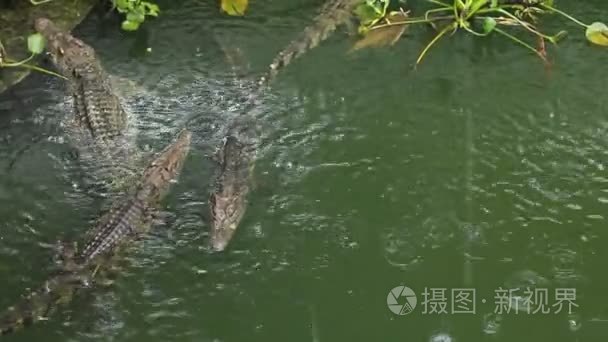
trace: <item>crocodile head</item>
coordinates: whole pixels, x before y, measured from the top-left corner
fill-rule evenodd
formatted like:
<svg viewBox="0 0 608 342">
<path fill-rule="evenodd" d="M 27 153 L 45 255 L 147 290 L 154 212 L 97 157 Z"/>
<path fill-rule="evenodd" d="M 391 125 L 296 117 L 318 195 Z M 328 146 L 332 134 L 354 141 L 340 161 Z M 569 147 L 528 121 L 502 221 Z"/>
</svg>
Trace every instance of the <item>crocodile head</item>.
<svg viewBox="0 0 608 342">
<path fill-rule="evenodd" d="M 141 185 L 149 189 L 151 193 L 147 193 L 146 196 L 152 196 L 145 199 L 149 202 L 159 201 L 166 193 L 172 181 L 176 178 L 181 170 L 185 160 L 189 152 L 191 140 L 191 133 L 187 130 L 183 130 L 178 136 L 176 140 L 158 155 L 156 159 L 152 162 L 144 172 Z"/>
<path fill-rule="evenodd" d="M 81 70 L 86 68 L 97 60 L 93 48 L 68 33 L 63 31 L 59 28 L 50 20 L 46 18 L 38 18 L 35 22 L 35 29 L 47 40 L 47 50 L 53 63 L 60 73 L 67 77 L 72 77 L 77 70 Z"/>
<path fill-rule="evenodd" d="M 210 242 L 212 249 L 216 251 L 223 251 L 226 247 L 233 236 L 239 224 L 243 217 L 247 207 L 247 202 L 246 198 L 249 191 L 249 186 L 248 182 L 253 166 L 253 154 L 255 153 L 250 145 L 243 143 L 244 137 L 240 135 L 234 136 L 229 134 L 225 139 L 223 145 L 218 151 L 217 159 L 220 164 L 221 173 L 217 181 L 216 187 L 210 196 L 209 200 L 210 214 L 211 217 Z"/>
<path fill-rule="evenodd" d="M 209 200 L 211 213 L 211 235 L 210 240 L 212 249 L 219 252 L 225 249 L 235 232 L 237 227 L 244 215 L 247 205 L 244 194 L 234 194 L 231 189 L 224 188 L 224 191 L 212 193 Z"/>
</svg>

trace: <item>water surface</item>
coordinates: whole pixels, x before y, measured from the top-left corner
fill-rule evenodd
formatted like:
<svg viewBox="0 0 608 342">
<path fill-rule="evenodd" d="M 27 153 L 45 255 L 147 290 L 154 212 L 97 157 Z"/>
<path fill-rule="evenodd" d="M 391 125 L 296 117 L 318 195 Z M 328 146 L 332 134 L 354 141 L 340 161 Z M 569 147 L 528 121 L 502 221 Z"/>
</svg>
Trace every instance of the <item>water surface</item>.
<svg viewBox="0 0 608 342">
<path fill-rule="evenodd" d="M 185 125 L 195 133 L 193 148 L 180 180 L 164 203 L 165 220 L 127 253 L 124 274 L 113 287 L 85 294 L 46 322 L 12 336 L 12 340 L 81 341 L 367 341 L 604 341 L 608 335 L 608 304 L 605 269 L 606 213 L 608 206 L 607 134 L 606 51 L 588 46 L 578 27 L 565 23 L 572 35 L 557 48 L 549 49 L 554 65 L 549 71 L 531 54 L 499 39 L 476 40 L 460 35 L 441 42 L 416 71 L 411 65 L 431 34 L 417 29 L 393 48 L 346 54 L 354 39 L 343 30 L 280 74 L 257 113 L 265 132 L 248 213 L 226 253 L 212 253 L 208 247 L 207 202 L 214 166 L 211 156 L 231 118 L 239 114 L 243 96 L 276 53 L 308 23 L 320 2 L 302 0 L 253 2 L 247 19 L 222 18 L 211 1 L 199 1 L 161 2 L 162 15 L 136 34 L 121 33 L 117 22 L 92 15 L 74 33 L 94 46 L 109 72 L 140 84 L 124 98 L 136 121 L 140 146 L 159 151 Z M 36 286 L 50 270 L 51 243 L 77 236 L 90 228 L 106 201 L 83 190 L 82 175 L 67 166 L 74 164 L 60 122 L 70 112 L 61 81 L 35 74 L 0 101 L 0 276 L 3 280 L 0 307 L 9 306 L 29 287 Z M 571 314 L 496 314 L 495 291 L 500 288 L 576 288 L 576 307 Z M 390 288 L 405 284 L 418 294 L 418 307 L 406 317 L 389 312 L 386 302 Z M 450 314 L 451 288 L 475 288 L 477 300 L 475 314 Z M 422 297 L 425 288 L 447 288 L 448 314 L 423 314 Z M 564 5 L 569 12 L 586 20 L 608 17 L 608 6 L 601 0 Z M 242 50 L 250 64 L 242 67 L 248 78 L 236 80 L 217 39 Z M 563 21 L 550 21 L 550 29 Z M 553 291 L 548 304 L 556 303 Z"/>
</svg>

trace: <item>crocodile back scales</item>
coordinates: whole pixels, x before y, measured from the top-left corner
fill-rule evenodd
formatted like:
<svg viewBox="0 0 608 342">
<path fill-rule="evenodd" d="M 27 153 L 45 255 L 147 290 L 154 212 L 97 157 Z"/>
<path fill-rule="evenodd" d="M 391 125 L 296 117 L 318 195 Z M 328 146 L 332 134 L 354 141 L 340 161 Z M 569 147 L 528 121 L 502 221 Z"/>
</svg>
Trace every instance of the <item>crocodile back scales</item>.
<svg viewBox="0 0 608 342">
<path fill-rule="evenodd" d="M 58 305 L 67 303 L 78 289 L 88 283 L 88 276 L 83 271 L 67 271 L 62 274 L 56 275 L 47 280 L 41 287 L 25 296 L 15 305 L 9 308 L 0 315 L 0 336 L 14 332 L 20 328 L 30 325 L 40 320 L 44 320 Z"/>
<path fill-rule="evenodd" d="M 16 305 L 10 308 L 0 315 L 0 335 L 11 333 L 19 328 L 41 320 L 60 304 L 69 302 L 73 294 L 79 289 L 94 282 L 92 268 L 98 266 L 107 266 L 105 261 L 110 260 L 98 258 L 102 256 L 110 256 L 119 245 L 124 245 L 147 230 L 149 226 L 149 214 L 159 203 L 170 187 L 171 183 L 178 175 L 189 152 L 191 137 L 191 133 L 185 129 L 178 135 L 177 139 L 158 155 L 144 171 L 142 176 L 134 191 L 130 193 L 102 217 L 96 226 L 87 234 L 89 238 L 86 242 L 82 251 L 76 256 L 75 260 L 68 260 L 70 265 L 57 274 L 52 276 L 37 290 L 27 295 Z"/>
<path fill-rule="evenodd" d="M 109 78 L 100 63 L 93 48 L 66 32 L 61 31 L 53 22 L 45 18 L 38 18 L 35 23 L 35 29 L 47 39 L 47 50 L 53 63 L 60 73 L 68 79 L 68 89 L 73 100 L 75 113 L 75 121 L 87 129 L 94 138 L 103 141 L 111 140 L 124 133 L 127 121 L 126 114 L 112 89 Z"/>
<path fill-rule="evenodd" d="M 346 22 L 351 16 L 354 9 L 361 0 L 328 0 L 321 8 L 319 14 L 313 19 L 313 23 L 305 28 L 303 32 L 294 40 L 289 43 L 273 60 L 269 67 L 268 73 L 260 79 L 260 85 L 271 82 L 276 76 L 280 70 L 284 68 L 294 60 L 298 58 L 308 51 L 314 48 L 329 37 L 336 29 L 340 25 Z"/>
<path fill-rule="evenodd" d="M 82 251 L 78 257 L 79 263 L 89 263 L 98 256 L 112 253 L 117 245 L 126 243 L 149 229 L 152 211 L 156 208 L 169 189 L 172 182 L 178 175 L 189 152 L 191 137 L 190 131 L 184 130 L 178 135 L 177 139 L 155 158 L 144 171 L 134 190 L 128 193 L 124 199 L 114 206 L 101 218 L 93 229 L 87 234 L 88 238 Z"/>
</svg>

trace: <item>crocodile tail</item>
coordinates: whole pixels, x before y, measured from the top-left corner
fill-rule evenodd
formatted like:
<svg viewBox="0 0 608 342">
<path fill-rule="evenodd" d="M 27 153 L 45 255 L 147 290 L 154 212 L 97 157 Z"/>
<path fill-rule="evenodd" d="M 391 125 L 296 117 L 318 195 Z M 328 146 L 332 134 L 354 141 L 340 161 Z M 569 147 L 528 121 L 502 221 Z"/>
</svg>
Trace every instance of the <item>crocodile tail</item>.
<svg viewBox="0 0 608 342">
<path fill-rule="evenodd" d="M 32 292 L 20 300 L 20 302 L 4 311 L 0 316 L 0 335 L 4 335 L 12 333 L 19 329 L 45 319 L 58 304 L 64 303 L 70 300 L 77 287 L 77 283 L 74 276 L 56 276 L 45 282 L 43 286 L 36 291 Z"/>
<path fill-rule="evenodd" d="M 261 78 L 259 86 L 262 86 L 272 81 L 276 76 L 280 70 L 284 68 L 294 60 L 301 56 L 308 51 L 316 47 L 330 36 L 335 31 L 337 27 L 345 22 L 349 19 L 354 8 L 358 2 L 357 0 L 329 0 L 322 8 L 320 14 L 316 17 L 311 25 L 305 28 L 298 38 L 294 40 L 283 50 L 278 54 L 270 65 L 267 75 Z"/>
</svg>

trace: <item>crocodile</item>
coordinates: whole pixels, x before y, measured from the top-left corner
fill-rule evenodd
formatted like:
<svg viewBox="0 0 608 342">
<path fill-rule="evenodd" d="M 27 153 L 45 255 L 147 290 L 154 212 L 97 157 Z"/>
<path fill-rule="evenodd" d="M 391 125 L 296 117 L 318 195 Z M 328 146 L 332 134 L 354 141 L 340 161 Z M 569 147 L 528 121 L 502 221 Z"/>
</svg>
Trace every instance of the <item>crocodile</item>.
<svg viewBox="0 0 608 342">
<path fill-rule="evenodd" d="M 89 263 L 113 250 L 118 245 L 136 236 L 146 232 L 150 225 L 153 212 L 169 189 L 171 182 L 180 171 L 189 152 L 191 140 L 191 134 L 188 130 L 184 130 L 178 136 L 175 142 L 166 148 L 144 171 L 140 181 L 133 192 L 126 200 L 110 209 L 108 213 L 101 218 L 96 226 L 88 234 L 88 239 L 82 251 L 77 258 L 78 263 Z"/>
<path fill-rule="evenodd" d="M 50 20 L 46 18 L 38 18 L 35 22 L 35 29 L 47 40 L 46 49 L 52 63 L 55 67 L 67 80 L 67 90 L 73 106 L 74 116 L 67 120 L 67 136 L 78 149 L 80 160 L 91 165 L 89 175 L 101 182 L 119 180 L 131 175 L 131 171 L 139 168 L 138 152 L 135 147 L 134 136 L 129 134 L 128 116 L 115 92 L 114 85 L 116 80 L 108 75 L 99 61 L 93 48 L 69 33 L 62 30 Z"/>
<path fill-rule="evenodd" d="M 312 24 L 305 28 L 299 37 L 289 43 L 272 61 L 267 72 L 259 78 L 254 89 L 243 106 L 243 111 L 229 127 L 217 154 L 219 169 L 214 188 L 209 199 L 210 219 L 210 243 L 213 250 L 222 251 L 227 247 L 243 217 L 247 207 L 247 196 L 250 191 L 251 173 L 254 167 L 257 145 L 257 137 L 255 128 L 251 127 L 255 120 L 250 112 L 261 104 L 261 95 L 282 69 L 309 50 L 314 48 L 327 38 L 340 25 L 348 22 L 352 16 L 352 12 L 361 0 L 329 0 L 321 7 L 320 12 L 313 20 Z M 219 41 L 225 53 L 229 50 Z M 233 56 L 228 55 L 229 59 Z"/>
<path fill-rule="evenodd" d="M 209 202 L 211 221 L 210 243 L 214 251 L 222 251 L 227 247 L 245 213 L 247 206 L 247 196 L 251 188 L 251 177 L 257 150 L 257 137 L 255 126 L 247 116 L 241 116 L 236 119 L 228 130 L 216 155 L 216 159 L 219 165 L 214 191 L 210 195 Z"/>
<path fill-rule="evenodd" d="M 74 263 L 75 250 L 70 249 L 70 253 L 67 252 L 63 254 L 64 258 L 63 263 L 59 269 L 54 270 L 49 278 L 37 289 L 22 297 L 16 305 L 10 307 L 0 314 L 0 335 L 4 335 L 12 333 L 21 328 L 45 319 L 55 308 L 70 301 L 72 297 L 78 289 L 89 285 L 91 279 L 90 272 L 86 269 Z"/>
<path fill-rule="evenodd" d="M 257 106 L 261 103 L 260 96 L 268 87 L 276 77 L 281 70 L 285 68 L 292 62 L 303 55 L 308 51 L 316 47 L 330 36 L 340 25 L 348 23 L 352 16 L 354 10 L 362 0 L 328 0 L 321 8 L 318 15 L 314 17 L 313 22 L 302 31 L 297 38 L 293 40 L 274 57 L 266 72 L 258 78 L 256 83 L 257 87 L 252 91 L 243 107 L 243 113 L 247 113 Z M 232 50 L 224 45 L 221 40 L 217 40 L 230 62 L 234 63 L 235 57 Z"/>
<path fill-rule="evenodd" d="M 140 179 L 131 192 L 104 214 L 97 223 L 86 235 L 84 247 L 80 252 L 70 249 L 64 254 L 62 266 L 37 290 L 23 297 L 19 303 L 0 315 L 0 335 L 12 333 L 19 328 L 41 320 L 61 304 L 67 304 L 74 294 L 80 289 L 94 285 L 100 282 L 96 276 L 101 269 L 106 270 L 111 267 L 110 262 L 117 250 L 147 232 L 151 225 L 153 214 L 168 191 L 174 179 L 178 176 L 190 149 L 191 133 L 185 129 L 178 136 L 175 142 L 170 145 L 155 158 L 144 171 Z"/>
<path fill-rule="evenodd" d="M 342 24 L 348 23 L 356 6 L 361 3 L 361 0 L 328 0 L 321 8 L 318 15 L 314 18 L 312 24 L 306 27 L 297 38 L 290 42 L 284 49 L 279 52 L 270 65 L 267 74 L 261 77 L 258 83 L 261 86 L 270 82 L 274 79 L 280 70 L 284 68 L 294 60 L 300 57 L 308 51 L 316 47 L 325 40 Z"/>
<path fill-rule="evenodd" d="M 103 141 L 113 140 L 124 134 L 127 122 L 127 115 L 113 89 L 109 78 L 98 59 L 93 48 L 70 34 L 59 29 L 53 22 L 46 18 L 38 18 L 35 22 L 35 29 L 47 40 L 47 50 L 53 63 L 60 73 L 68 79 L 69 92 L 74 101 L 75 120 L 80 125 L 87 128 L 93 138 Z"/>
</svg>

